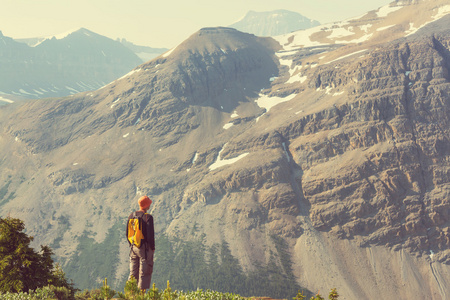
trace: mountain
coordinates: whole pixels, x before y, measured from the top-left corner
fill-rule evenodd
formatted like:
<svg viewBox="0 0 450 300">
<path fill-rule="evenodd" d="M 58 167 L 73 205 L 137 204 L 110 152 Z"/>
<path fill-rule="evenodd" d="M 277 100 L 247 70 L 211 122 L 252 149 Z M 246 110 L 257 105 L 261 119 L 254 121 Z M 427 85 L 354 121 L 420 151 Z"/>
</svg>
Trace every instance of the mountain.
<svg viewBox="0 0 450 300">
<path fill-rule="evenodd" d="M 199 288 L 275 297 L 293 297 L 299 288 L 315 292 L 337 287 L 341 299 L 447 299 L 450 294 L 450 164 L 450 75 L 450 2 L 442 0 L 394 2 L 357 18 L 270 38 L 258 37 L 229 28 L 204 28 L 170 51 L 133 69 L 129 73 L 98 90 L 55 99 L 37 100 L 0 107 L 0 214 L 21 218 L 37 244 L 49 244 L 66 272 L 80 288 L 95 286 L 97 281 L 107 277 L 112 286 L 122 287 L 127 275 L 129 249 L 124 236 L 125 221 L 140 195 L 146 194 L 152 197 L 157 239 L 154 281 L 160 286 L 168 280 L 178 289 Z"/>
<path fill-rule="evenodd" d="M 131 51 L 118 42 L 97 34 L 86 29 L 82 28 L 62 35 L 33 41 L 35 46 L 30 46 L 23 41 L 19 42 L 4 36 L 0 32 L 0 63 L 2 67 L 0 71 L 0 94 L 9 94 L 29 98 L 39 98 L 71 95 L 82 91 L 95 90 L 125 74 L 131 69 L 143 62 Z"/>
<path fill-rule="evenodd" d="M 312 20 L 305 17 L 298 13 L 285 10 L 274 10 L 276 11 L 262 12 L 249 11 L 241 20 L 239 20 L 228 27 L 237 29 L 241 31 L 251 33 L 260 36 L 275 36 L 299 30 L 306 29 L 320 25 L 319 21 Z"/>
<path fill-rule="evenodd" d="M 168 51 L 170 49 L 164 48 L 155 48 L 146 46 L 142 46 L 136 45 L 130 42 L 123 38 L 122 39 L 118 39 L 118 41 L 126 47 L 133 51 L 143 62 L 146 62 Z"/>
</svg>

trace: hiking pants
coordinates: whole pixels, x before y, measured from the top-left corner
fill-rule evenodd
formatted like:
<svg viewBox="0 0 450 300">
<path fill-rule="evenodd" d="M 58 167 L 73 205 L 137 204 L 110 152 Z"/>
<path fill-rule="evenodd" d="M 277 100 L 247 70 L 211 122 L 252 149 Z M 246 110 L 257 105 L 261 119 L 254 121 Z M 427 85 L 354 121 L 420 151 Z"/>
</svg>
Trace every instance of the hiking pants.
<svg viewBox="0 0 450 300">
<path fill-rule="evenodd" d="M 137 280 L 138 286 L 141 290 L 146 290 L 150 288 L 151 277 L 153 270 L 153 263 L 154 251 L 150 249 L 147 249 L 147 256 L 145 256 L 145 246 L 141 246 L 141 248 L 138 248 L 132 245 L 130 256 L 130 275 L 129 280 L 133 276 Z"/>
</svg>

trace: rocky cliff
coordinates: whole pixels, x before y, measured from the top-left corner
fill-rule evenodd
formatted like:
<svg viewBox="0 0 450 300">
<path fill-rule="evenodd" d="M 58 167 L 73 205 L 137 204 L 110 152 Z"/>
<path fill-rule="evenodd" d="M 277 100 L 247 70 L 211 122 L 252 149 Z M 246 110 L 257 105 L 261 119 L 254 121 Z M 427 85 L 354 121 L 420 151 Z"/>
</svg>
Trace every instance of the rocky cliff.
<svg viewBox="0 0 450 300">
<path fill-rule="evenodd" d="M 294 276 L 298 284 L 312 291 L 337 287 L 343 299 L 402 298 L 446 299 L 450 293 L 449 204 L 449 93 L 450 40 L 446 1 L 425 1 L 415 4 L 393 4 L 348 23 L 272 38 L 260 38 L 228 28 L 204 28 L 171 51 L 133 70 L 125 76 L 96 91 L 53 100 L 42 100 L 0 108 L 0 166 L 0 203 L 2 214 L 22 217 L 37 242 L 52 244 L 59 260 L 71 275 L 79 271 L 72 266 L 83 264 L 83 272 L 99 278 L 105 275 L 95 265 L 111 265 L 95 256 L 96 247 L 106 247 L 105 259 L 117 261 L 109 271 L 119 283 L 126 277 L 128 248 L 122 237 L 122 225 L 140 195 L 147 194 L 154 200 L 151 213 L 155 216 L 157 235 L 177 240 L 201 241 L 206 248 L 225 242 L 245 273 L 250 274 L 260 266 L 276 264 L 284 277 Z M 414 25 L 417 30 L 412 35 L 408 26 L 387 26 L 416 11 L 423 11 Z M 344 29 L 350 32 L 346 43 L 338 33 Z M 156 261 L 164 263 L 164 252 Z"/>
</svg>

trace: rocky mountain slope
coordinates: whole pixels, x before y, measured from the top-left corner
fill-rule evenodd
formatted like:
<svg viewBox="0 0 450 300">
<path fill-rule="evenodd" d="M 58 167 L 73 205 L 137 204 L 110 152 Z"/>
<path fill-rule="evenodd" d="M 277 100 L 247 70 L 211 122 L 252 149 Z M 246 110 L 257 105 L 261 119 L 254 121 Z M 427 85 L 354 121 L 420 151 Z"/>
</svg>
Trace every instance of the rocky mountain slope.
<svg viewBox="0 0 450 300">
<path fill-rule="evenodd" d="M 0 34 L 0 82 L 0 94 L 5 94 L 4 98 L 12 98 L 5 95 L 12 95 L 29 98 L 39 98 L 63 96 L 74 94 L 79 92 L 97 89 L 125 74 L 131 69 L 142 63 L 141 59 L 130 50 L 118 42 L 97 34 L 86 29 L 81 29 L 46 39 L 38 40 L 31 46 L 23 42 L 19 42 Z"/>
<path fill-rule="evenodd" d="M 262 12 L 250 11 L 240 20 L 228 26 L 237 29 L 241 31 L 254 34 L 258 36 L 275 36 L 309 28 L 317 26 L 320 24 L 318 21 L 310 19 L 298 13 L 286 10 L 274 10 L 276 11 Z"/>
<path fill-rule="evenodd" d="M 111 264 L 117 283 L 127 276 L 129 250 L 122 236 L 124 221 L 142 194 L 148 194 L 154 201 L 151 212 L 155 216 L 157 235 L 189 241 L 200 240 L 207 247 L 226 242 L 245 273 L 253 273 L 257 268 L 275 262 L 286 276 L 292 273 L 299 285 L 313 291 L 337 287 L 342 299 L 401 298 L 446 299 L 450 294 L 449 174 L 450 86 L 448 69 L 450 65 L 449 1 L 397 1 L 359 18 L 273 38 L 260 38 L 228 28 L 204 28 L 177 47 L 157 58 L 134 69 L 125 76 L 98 90 L 50 100 L 39 100 L 0 108 L 0 168 L 0 214 L 21 217 L 37 243 L 51 244 L 66 270 L 102 279 L 104 266 Z M 164 262 L 164 253 L 157 253 L 156 266 Z M 100 258 L 94 249 L 101 249 L 105 255 Z M 287 248 L 279 252 L 281 240 Z"/>
</svg>

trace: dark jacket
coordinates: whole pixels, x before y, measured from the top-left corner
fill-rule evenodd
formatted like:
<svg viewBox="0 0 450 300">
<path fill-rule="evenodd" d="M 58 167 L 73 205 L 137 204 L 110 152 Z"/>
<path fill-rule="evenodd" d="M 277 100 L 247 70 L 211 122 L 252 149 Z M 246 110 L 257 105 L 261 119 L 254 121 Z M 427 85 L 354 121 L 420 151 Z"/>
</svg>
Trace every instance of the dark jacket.
<svg viewBox="0 0 450 300">
<path fill-rule="evenodd" d="M 145 213 L 141 211 L 138 211 L 131 213 L 127 221 L 126 231 L 126 235 L 128 243 L 129 243 L 128 238 L 128 224 L 130 219 L 134 217 L 134 213 L 138 216 L 143 216 L 143 219 L 146 225 L 143 231 L 145 240 L 145 242 L 149 247 L 150 249 L 155 250 L 155 243 L 154 228 L 154 224 L 152 215 Z"/>
</svg>

